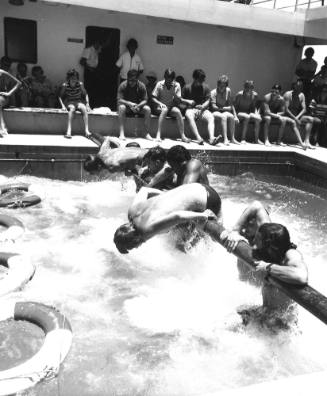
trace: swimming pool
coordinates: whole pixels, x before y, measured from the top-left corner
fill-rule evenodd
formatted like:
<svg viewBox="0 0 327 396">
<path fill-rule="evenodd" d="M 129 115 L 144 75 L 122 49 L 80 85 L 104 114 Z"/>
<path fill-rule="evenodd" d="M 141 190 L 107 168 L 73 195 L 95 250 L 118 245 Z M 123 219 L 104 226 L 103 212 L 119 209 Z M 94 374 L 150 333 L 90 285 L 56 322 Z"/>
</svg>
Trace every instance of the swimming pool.
<svg viewBox="0 0 327 396">
<path fill-rule="evenodd" d="M 173 248 L 174 242 L 172 234 L 154 238 L 128 255 L 120 255 L 116 250 L 112 240 L 115 229 L 126 220 L 127 208 L 135 194 L 133 182 L 125 177 L 97 182 L 65 182 L 29 177 L 19 177 L 15 180 L 31 183 L 31 190 L 42 196 L 42 205 L 29 208 L 2 212 L 20 217 L 27 229 L 24 237 L 15 243 L 14 248 L 31 256 L 37 267 L 35 276 L 22 292 L 11 295 L 9 299 L 21 298 L 52 304 L 66 314 L 73 328 L 74 338 L 72 348 L 62 368 L 59 378 L 40 385 L 25 394 L 36 396 L 60 395 L 179 396 L 203 396 L 207 393 L 269 380 L 327 369 L 327 358 L 321 345 L 327 334 L 326 327 L 319 320 L 300 308 L 298 326 L 287 332 L 281 331 L 278 335 L 257 328 L 245 329 L 240 326 L 236 308 L 245 304 L 261 304 L 260 290 L 239 280 L 236 267 L 236 258 L 208 239 L 203 240 L 186 255 Z M 249 201 L 258 199 L 268 206 L 274 221 L 283 223 L 289 228 L 293 241 L 297 243 L 309 267 L 310 285 L 327 295 L 325 262 L 326 258 L 327 201 L 310 193 L 257 180 L 250 174 L 237 177 L 212 176 L 210 180 L 222 197 L 224 218 L 227 225 L 232 225 Z M 8 328 L 2 325 L 0 329 L 0 363 L 3 370 L 5 361 L 12 366 L 21 358 L 20 351 L 14 348 L 14 338 L 27 338 L 31 341 L 21 346 L 27 355 L 40 346 L 42 336 L 29 327 L 22 330 L 14 330 L 12 338 L 4 335 Z M 0 176 L 0 184 L 10 180 Z"/>
</svg>

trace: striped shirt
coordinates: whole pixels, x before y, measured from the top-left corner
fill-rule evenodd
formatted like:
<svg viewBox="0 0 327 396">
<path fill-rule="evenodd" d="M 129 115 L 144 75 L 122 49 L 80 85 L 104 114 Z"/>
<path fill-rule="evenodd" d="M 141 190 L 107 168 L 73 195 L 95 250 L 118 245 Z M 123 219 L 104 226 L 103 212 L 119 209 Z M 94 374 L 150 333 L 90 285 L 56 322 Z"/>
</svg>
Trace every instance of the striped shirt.
<svg viewBox="0 0 327 396">
<path fill-rule="evenodd" d="M 71 102 L 75 102 L 84 101 L 85 95 L 85 91 L 82 82 L 79 82 L 73 87 L 72 88 L 68 82 L 64 82 L 63 84 L 64 90 L 64 96 L 67 101 Z"/>
</svg>

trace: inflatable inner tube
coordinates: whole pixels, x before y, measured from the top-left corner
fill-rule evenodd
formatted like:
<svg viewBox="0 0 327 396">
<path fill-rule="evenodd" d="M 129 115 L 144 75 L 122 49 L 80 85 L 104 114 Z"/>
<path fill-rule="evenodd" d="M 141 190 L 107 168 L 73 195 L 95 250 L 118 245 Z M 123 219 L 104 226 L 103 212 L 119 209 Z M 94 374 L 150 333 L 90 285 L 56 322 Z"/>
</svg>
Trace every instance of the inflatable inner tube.
<svg viewBox="0 0 327 396">
<path fill-rule="evenodd" d="M 0 185 L 0 207 L 14 208 L 27 207 L 40 203 L 41 199 L 36 195 L 25 195 L 28 190 L 29 186 L 25 183 L 11 183 L 4 185 Z"/>
<path fill-rule="evenodd" d="M 66 357 L 70 349 L 72 341 L 72 330 L 69 322 L 66 317 L 53 307 L 35 302 L 8 302 L 0 304 L 0 320 L 6 320 L 11 319 L 28 321 L 40 327 L 45 332 L 45 339 L 42 347 L 32 358 L 21 364 L 8 370 L 0 371 L 0 396 L 5 395 L 15 394 L 29 388 L 46 379 L 50 379 L 56 377 L 59 372 L 60 366 Z"/>
<path fill-rule="evenodd" d="M 9 240 L 14 241 L 24 233 L 24 226 L 22 222 L 18 219 L 14 217 L 6 215 L 0 215 L 0 225 L 5 227 L 8 229 L 0 234 L 0 242 Z"/>
<path fill-rule="evenodd" d="M 7 273 L 2 277 L 0 277 L 0 297 L 5 295 L 9 293 L 22 288 L 33 276 L 35 272 L 35 267 L 25 256 L 15 253 L 0 252 L 0 265 L 8 269 Z M 0 385 L 1 388 L 1 382 Z"/>
</svg>

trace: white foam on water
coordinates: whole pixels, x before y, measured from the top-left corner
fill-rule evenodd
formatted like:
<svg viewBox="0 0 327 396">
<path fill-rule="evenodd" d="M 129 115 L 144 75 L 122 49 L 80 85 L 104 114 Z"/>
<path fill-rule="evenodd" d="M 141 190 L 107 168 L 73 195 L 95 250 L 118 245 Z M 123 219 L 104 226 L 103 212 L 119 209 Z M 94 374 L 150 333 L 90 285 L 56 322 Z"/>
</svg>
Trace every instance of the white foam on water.
<svg viewBox="0 0 327 396">
<path fill-rule="evenodd" d="M 273 334 L 258 328 L 244 328 L 236 311 L 241 305 L 261 305 L 260 289 L 238 280 L 235 257 L 206 237 L 186 254 L 175 249 L 174 233 L 156 237 L 126 255 L 120 255 L 113 244 L 113 235 L 117 227 L 127 221 L 127 209 L 135 194 L 135 186 L 126 179 L 86 183 L 53 181 L 22 176 L 16 180 L 31 183 L 31 191 L 44 191 L 44 199 L 39 206 L 13 211 L 4 208 L 4 213 L 15 215 L 22 220 L 26 228 L 25 236 L 7 249 L 14 248 L 25 254 L 29 254 L 37 267 L 35 277 L 22 292 L 9 296 L 9 300 L 19 298 L 53 304 L 66 314 L 72 325 L 74 333 L 73 346 L 60 376 L 61 394 L 82 396 L 109 395 L 132 396 L 136 395 L 177 396 L 199 395 L 224 389 L 326 369 L 327 357 L 321 345 L 326 336 L 326 328 L 321 322 L 303 309 L 299 309 L 299 324 L 291 330 Z M 259 182 L 252 177 L 234 178 L 213 177 L 214 186 L 222 193 L 225 225 L 231 227 L 251 200 L 259 199 L 269 208 L 273 221 L 284 223 L 289 228 L 292 238 L 304 255 L 310 271 L 310 284 L 327 295 L 325 259 L 326 202 L 298 190 Z M 28 394 L 37 396 L 51 396 L 57 392 L 56 384 L 52 382 L 37 387 Z M 0 176 L 0 184 L 11 180 Z"/>
</svg>

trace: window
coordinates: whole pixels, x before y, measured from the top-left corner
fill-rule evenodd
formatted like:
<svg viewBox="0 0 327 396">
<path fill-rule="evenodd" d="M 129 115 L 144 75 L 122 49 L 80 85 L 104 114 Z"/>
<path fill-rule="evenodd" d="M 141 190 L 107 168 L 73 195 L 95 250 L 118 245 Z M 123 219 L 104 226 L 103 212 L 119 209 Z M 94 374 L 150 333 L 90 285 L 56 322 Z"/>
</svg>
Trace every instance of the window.
<svg viewBox="0 0 327 396">
<path fill-rule="evenodd" d="M 36 21 L 21 19 L 5 17 L 4 20 L 5 44 L 5 55 L 9 57 L 13 61 L 31 63 L 37 63 L 37 28 Z"/>
</svg>

